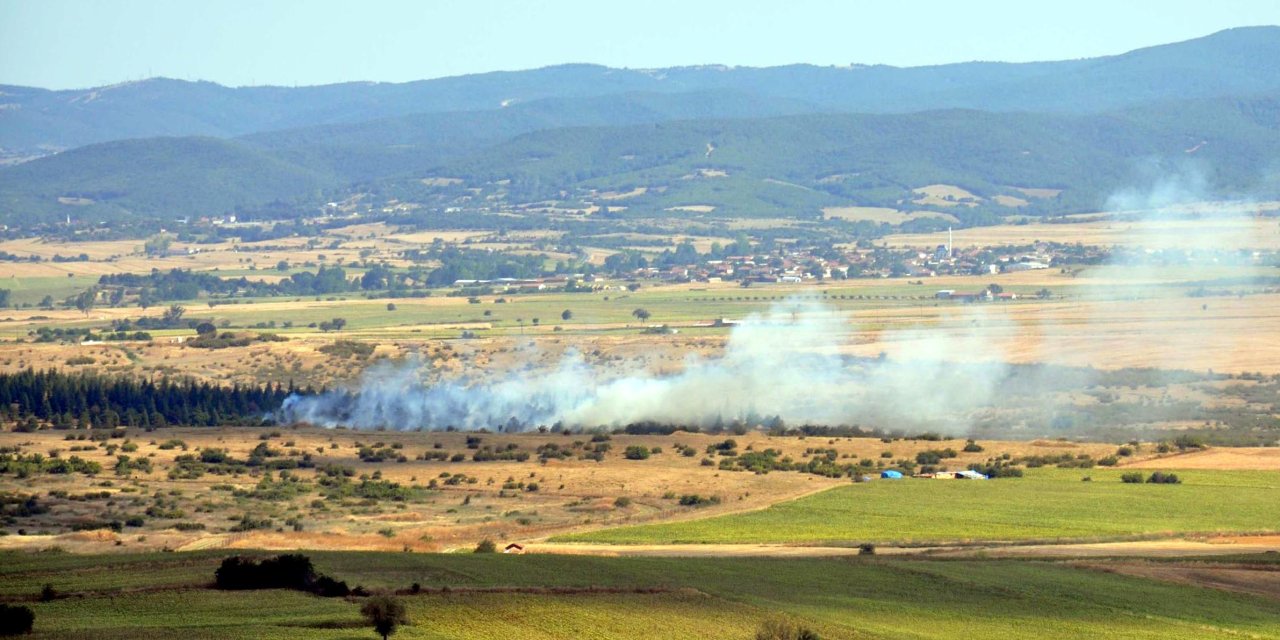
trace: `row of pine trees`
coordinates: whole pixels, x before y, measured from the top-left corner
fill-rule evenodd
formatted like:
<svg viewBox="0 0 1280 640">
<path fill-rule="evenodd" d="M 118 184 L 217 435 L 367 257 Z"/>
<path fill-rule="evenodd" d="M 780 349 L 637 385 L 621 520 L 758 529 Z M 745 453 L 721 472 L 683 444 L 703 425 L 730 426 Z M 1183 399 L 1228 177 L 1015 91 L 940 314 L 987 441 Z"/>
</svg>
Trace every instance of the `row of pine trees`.
<svg viewBox="0 0 1280 640">
<path fill-rule="evenodd" d="M 312 392 L 278 384 L 225 386 L 191 379 L 169 380 L 152 380 L 88 373 L 69 374 L 54 370 L 42 371 L 29 369 L 16 373 L 0 373 L 0 419 L 6 423 L 17 424 L 21 430 L 49 426 L 60 428 L 113 428 L 122 426 L 148 428 L 171 426 L 213 426 L 229 424 L 260 424 L 269 420 L 270 416 L 290 394 Z"/>
</svg>

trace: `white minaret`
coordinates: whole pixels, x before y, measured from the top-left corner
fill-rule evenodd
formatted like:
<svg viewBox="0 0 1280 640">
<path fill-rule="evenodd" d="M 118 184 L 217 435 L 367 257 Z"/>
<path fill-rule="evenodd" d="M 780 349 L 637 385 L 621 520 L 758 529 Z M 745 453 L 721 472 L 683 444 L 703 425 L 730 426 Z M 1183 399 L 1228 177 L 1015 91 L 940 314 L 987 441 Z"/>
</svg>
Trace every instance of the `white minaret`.
<svg viewBox="0 0 1280 640">
<path fill-rule="evenodd" d="M 952 227 L 949 226 L 948 231 L 948 235 L 947 252 L 948 258 L 953 257 L 952 252 L 952 242 L 953 238 L 952 233 Z"/>
</svg>

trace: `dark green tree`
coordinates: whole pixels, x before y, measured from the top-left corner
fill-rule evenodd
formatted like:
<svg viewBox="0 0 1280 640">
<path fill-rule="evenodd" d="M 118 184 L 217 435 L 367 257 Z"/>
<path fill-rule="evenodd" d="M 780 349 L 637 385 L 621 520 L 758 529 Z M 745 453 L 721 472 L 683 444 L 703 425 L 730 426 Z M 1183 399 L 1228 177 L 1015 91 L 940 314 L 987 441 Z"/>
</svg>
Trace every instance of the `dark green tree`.
<svg viewBox="0 0 1280 640">
<path fill-rule="evenodd" d="M 402 602 L 389 596 L 376 596 L 368 600 L 361 608 L 361 613 L 368 622 L 373 626 L 375 631 L 382 636 L 383 640 L 387 640 L 400 626 L 409 623 L 406 609 Z"/>
</svg>

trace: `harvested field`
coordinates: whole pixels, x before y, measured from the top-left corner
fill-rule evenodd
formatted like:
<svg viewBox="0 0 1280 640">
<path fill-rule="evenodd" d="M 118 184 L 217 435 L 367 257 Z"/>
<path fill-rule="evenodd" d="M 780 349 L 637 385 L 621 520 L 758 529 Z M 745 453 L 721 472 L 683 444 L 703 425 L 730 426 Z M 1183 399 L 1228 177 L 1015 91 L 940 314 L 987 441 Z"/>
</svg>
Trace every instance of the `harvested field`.
<svg viewBox="0 0 1280 640">
<path fill-rule="evenodd" d="M 1229 238 L 1233 249 L 1280 250 L 1280 220 L 1239 215 L 1234 216 L 1209 216 L 1199 219 L 1181 219 L 1150 221 L 1130 221 L 1107 219 L 1068 224 L 1045 224 L 1005 225 L 954 230 L 954 246 L 959 249 L 993 245 L 1027 245 L 1041 240 L 1103 246 L 1140 246 L 1152 249 L 1203 247 L 1207 238 Z M 946 242 L 947 235 L 945 231 L 925 234 L 903 234 L 886 237 L 885 241 L 891 246 L 933 247 Z"/>
</svg>

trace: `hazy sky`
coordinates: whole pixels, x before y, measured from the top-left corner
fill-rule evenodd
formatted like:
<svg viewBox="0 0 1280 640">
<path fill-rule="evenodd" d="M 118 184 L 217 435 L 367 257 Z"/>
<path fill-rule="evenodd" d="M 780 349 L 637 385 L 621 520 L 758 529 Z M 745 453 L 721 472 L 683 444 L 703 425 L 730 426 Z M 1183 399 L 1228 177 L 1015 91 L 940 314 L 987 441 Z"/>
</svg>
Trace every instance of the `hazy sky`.
<svg viewBox="0 0 1280 640">
<path fill-rule="evenodd" d="M 154 76 L 210 80 L 226 84 L 315 84 L 354 80 L 402 81 L 504 69 L 522 69 L 569 62 L 588 62 L 631 68 L 714 63 L 759 66 L 804 62 L 817 64 L 882 63 L 907 66 L 974 60 L 1028 61 L 1096 56 L 1196 37 L 1236 25 L 1280 24 L 1280 0 L 942 0 L 931 2 L 912 0 L 631 1 L 599 0 L 528 1 L 336 0 L 0 0 L 0 83 L 62 88 L 94 86 Z"/>
</svg>

